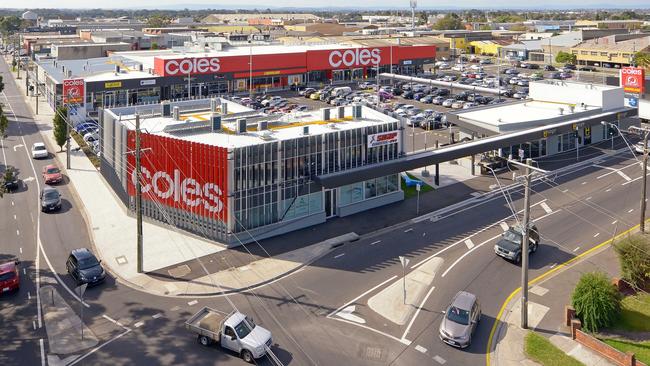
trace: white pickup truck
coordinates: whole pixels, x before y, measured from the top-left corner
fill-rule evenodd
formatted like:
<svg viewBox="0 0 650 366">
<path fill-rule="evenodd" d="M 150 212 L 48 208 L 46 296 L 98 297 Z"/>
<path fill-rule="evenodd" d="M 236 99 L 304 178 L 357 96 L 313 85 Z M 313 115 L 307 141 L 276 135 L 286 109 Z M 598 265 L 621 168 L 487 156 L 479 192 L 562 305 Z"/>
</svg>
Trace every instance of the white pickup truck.
<svg viewBox="0 0 650 366">
<path fill-rule="evenodd" d="M 238 353 L 244 361 L 251 363 L 255 360 L 267 354 L 272 343 L 272 337 L 270 331 L 262 327 L 255 324 L 252 319 L 239 312 L 235 311 L 228 313 L 223 312 L 206 307 L 204 307 L 187 321 L 185 323 L 187 329 L 198 334 L 198 342 L 204 346 L 209 346 L 213 343 L 219 343 L 222 347 Z"/>
</svg>

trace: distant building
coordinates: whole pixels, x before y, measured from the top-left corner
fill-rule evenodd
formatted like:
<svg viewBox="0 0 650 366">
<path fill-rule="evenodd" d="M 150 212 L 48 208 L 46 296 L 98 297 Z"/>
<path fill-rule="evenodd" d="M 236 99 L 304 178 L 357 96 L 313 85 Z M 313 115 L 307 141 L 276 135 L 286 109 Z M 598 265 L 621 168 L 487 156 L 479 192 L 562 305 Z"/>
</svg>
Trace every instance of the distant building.
<svg viewBox="0 0 650 366">
<path fill-rule="evenodd" d="M 330 36 L 343 35 L 344 33 L 357 31 L 361 28 L 353 27 L 349 27 L 336 23 L 300 23 L 302 24 L 289 25 L 285 25 L 284 28 L 289 31 L 309 32 L 310 33 L 326 36 Z"/>
<path fill-rule="evenodd" d="M 572 54 L 576 55 L 577 63 L 583 65 L 611 67 L 620 67 L 630 65 L 635 52 L 646 52 L 650 51 L 650 36 L 643 34 L 617 34 L 590 40 L 570 49 Z"/>
<path fill-rule="evenodd" d="M 316 22 L 321 20 L 321 18 L 315 15 L 306 13 L 267 13 L 263 14 L 255 13 L 238 13 L 234 14 L 212 14 L 202 19 L 202 23 L 229 23 L 250 24 L 249 19 L 275 19 L 282 22 L 287 21 Z"/>
<path fill-rule="evenodd" d="M 635 29 L 640 29 L 645 21 L 642 20 L 578 20 L 575 24 L 575 28 L 587 28 L 610 29 L 626 29 L 630 30 Z"/>
<path fill-rule="evenodd" d="M 34 12 L 29 10 L 25 12 L 24 12 L 21 17 L 24 20 L 36 22 L 38 19 L 38 14 Z"/>
</svg>

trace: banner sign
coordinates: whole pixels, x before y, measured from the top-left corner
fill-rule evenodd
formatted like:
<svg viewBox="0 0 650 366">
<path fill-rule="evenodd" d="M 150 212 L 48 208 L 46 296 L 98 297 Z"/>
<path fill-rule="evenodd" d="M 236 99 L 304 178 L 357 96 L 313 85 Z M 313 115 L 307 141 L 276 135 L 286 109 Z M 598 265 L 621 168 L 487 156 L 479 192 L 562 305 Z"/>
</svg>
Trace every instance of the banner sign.
<svg viewBox="0 0 650 366">
<path fill-rule="evenodd" d="M 643 68 L 633 67 L 623 67 L 620 72 L 620 79 L 621 85 L 624 89 L 625 92 L 632 93 L 643 94 L 644 90 L 645 76 Z"/>
<path fill-rule="evenodd" d="M 367 137 L 367 144 L 368 148 L 371 148 L 391 144 L 398 143 L 400 134 L 400 131 L 391 131 L 387 132 L 369 135 Z"/>
<path fill-rule="evenodd" d="M 84 104 L 85 100 L 85 83 L 84 79 L 80 78 L 78 79 L 65 79 L 63 82 L 63 104 Z"/>
</svg>

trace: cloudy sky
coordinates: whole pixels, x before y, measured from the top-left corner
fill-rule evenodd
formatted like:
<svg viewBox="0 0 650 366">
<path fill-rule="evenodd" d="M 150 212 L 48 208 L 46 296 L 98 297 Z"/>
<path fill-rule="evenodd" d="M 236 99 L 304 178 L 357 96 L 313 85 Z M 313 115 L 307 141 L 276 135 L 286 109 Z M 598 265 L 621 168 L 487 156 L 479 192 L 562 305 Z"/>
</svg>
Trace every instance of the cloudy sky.
<svg viewBox="0 0 650 366">
<path fill-rule="evenodd" d="M 24 0 L 20 2 L 14 2 L 10 5 L 20 5 L 26 8 L 85 8 L 92 7 L 115 8 L 125 8 L 144 7 L 148 8 L 161 7 L 180 7 L 187 6 L 192 8 L 204 4 L 208 8 L 231 7 L 236 3 L 230 1 L 216 0 L 187 0 L 183 2 L 176 0 L 122 0 L 100 1 L 76 0 Z M 323 7 L 327 6 L 340 7 L 348 7 L 352 5 L 362 7 L 385 7 L 396 8 L 401 7 L 402 3 L 404 8 L 408 8 L 409 0 L 363 0 L 352 2 L 348 0 L 331 0 L 324 2 L 320 0 L 275 0 L 271 3 L 277 7 L 287 6 L 298 7 Z M 477 7 L 485 8 L 537 6 L 532 3 L 519 0 L 465 0 L 461 2 L 454 0 L 418 0 L 418 6 L 427 8 L 464 7 Z M 564 8 L 568 6 L 583 7 L 610 7 L 615 5 L 611 2 L 602 0 L 590 0 L 586 1 L 576 0 L 548 0 L 543 3 L 545 8 L 557 7 Z M 269 7 L 269 0 L 243 0 L 238 3 L 243 7 Z M 650 6 L 643 0 L 620 0 L 615 2 L 616 7 Z M 11 3 L 7 3 L 0 6 L 6 6 Z"/>
</svg>

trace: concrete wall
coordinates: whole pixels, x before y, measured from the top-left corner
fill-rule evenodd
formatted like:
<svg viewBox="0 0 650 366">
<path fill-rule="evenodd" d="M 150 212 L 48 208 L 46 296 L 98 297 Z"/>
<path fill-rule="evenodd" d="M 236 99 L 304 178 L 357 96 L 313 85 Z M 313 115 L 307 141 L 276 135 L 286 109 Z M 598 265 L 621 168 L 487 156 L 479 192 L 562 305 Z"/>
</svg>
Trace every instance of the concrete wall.
<svg viewBox="0 0 650 366">
<path fill-rule="evenodd" d="M 639 116 L 639 118 L 646 120 L 650 120 L 650 100 L 638 99 L 639 105 L 638 110 Z"/>
<path fill-rule="evenodd" d="M 574 83 L 566 83 L 560 81 L 556 82 L 531 82 L 529 96 L 534 100 L 575 104 L 579 105 L 583 103 L 587 105 L 601 107 L 605 110 L 616 108 L 620 108 L 624 106 L 624 94 L 622 88 L 604 89 L 590 84 Z"/>
<path fill-rule="evenodd" d="M 83 59 L 105 57 L 108 52 L 119 51 L 127 51 L 131 50 L 131 45 L 126 43 L 122 43 L 118 44 L 91 44 L 68 46 L 62 46 L 52 45 L 52 56 L 59 60 L 79 60 Z"/>
<path fill-rule="evenodd" d="M 404 191 L 397 191 L 377 197 L 365 200 L 360 202 L 338 207 L 338 216 L 343 217 L 378 207 L 397 202 L 404 200 Z"/>
</svg>

